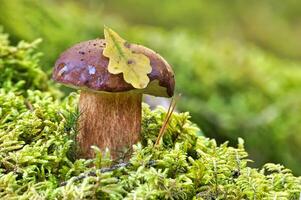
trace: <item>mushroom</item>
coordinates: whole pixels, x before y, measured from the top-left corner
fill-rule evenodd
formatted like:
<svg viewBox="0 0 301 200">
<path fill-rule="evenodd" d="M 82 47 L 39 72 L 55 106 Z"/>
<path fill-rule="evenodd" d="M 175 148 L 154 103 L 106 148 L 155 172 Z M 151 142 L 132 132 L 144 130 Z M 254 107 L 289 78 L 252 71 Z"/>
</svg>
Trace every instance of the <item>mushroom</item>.
<svg viewBox="0 0 301 200">
<path fill-rule="evenodd" d="M 172 97 L 174 92 L 174 84 L 175 86 L 174 74 L 169 64 L 159 55 L 150 49 L 139 45 L 131 44 L 127 44 L 133 53 L 141 53 L 147 56 L 150 60 L 152 71 L 148 75 L 150 81 L 146 88 L 142 89 L 137 89 L 123 80 L 123 74 L 111 74 L 108 70 L 109 59 L 102 54 L 105 46 L 105 40 L 101 39 L 96 39 L 79 43 L 68 49 L 60 55 L 59 59 L 56 61 L 52 76 L 55 81 L 76 89 L 80 89 L 79 109 L 81 114 L 79 120 L 79 133 L 77 138 L 80 148 L 80 157 L 89 158 L 93 156 L 93 152 L 90 147 L 94 144 L 103 150 L 109 148 L 112 159 L 116 159 L 125 148 L 130 148 L 139 141 L 141 128 L 141 111 L 142 95 L 147 94 L 155 96 L 168 97 Z"/>
</svg>

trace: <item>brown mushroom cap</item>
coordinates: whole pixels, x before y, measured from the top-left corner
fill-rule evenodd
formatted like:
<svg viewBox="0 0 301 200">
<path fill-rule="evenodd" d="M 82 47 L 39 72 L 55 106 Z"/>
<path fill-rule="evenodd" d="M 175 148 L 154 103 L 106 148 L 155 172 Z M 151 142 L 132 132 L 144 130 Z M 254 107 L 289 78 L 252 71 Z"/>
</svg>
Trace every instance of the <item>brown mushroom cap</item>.
<svg viewBox="0 0 301 200">
<path fill-rule="evenodd" d="M 142 89 L 135 89 L 132 85 L 125 82 L 122 74 L 116 74 L 116 75 L 109 73 L 108 68 L 109 59 L 102 54 L 105 46 L 105 40 L 101 39 L 96 39 L 79 43 L 68 49 L 60 55 L 59 59 L 56 61 L 53 73 L 53 79 L 58 82 L 73 88 L 91 90 L 97 92 L 118 92 L 135 91 L 156 96 L 170 97 L 173 96 L 175 83 L 174 74 L 170 66 L 160 55 L 149 49 L 140 45 L 129 44 L 129 48 L 135 53 L 141 53 L 145 55 L 150 59 L 150 63 L 152 67 L 152 72 L 147 76 L 150 78 L 150 82 L 146 88 Z"/>
</svg>

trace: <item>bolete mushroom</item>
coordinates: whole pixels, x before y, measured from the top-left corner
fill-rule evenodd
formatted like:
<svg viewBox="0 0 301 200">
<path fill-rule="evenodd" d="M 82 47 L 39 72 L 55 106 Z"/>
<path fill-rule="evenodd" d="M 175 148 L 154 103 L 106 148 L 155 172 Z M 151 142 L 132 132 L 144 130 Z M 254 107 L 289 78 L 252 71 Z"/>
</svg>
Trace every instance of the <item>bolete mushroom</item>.
<svg viewBox="0 0 301 200">
<path fill-rule="evenodd" d="M 124 148 L 129 148 L 140 139 L 141 123 L 141 112 L 142 94 L 165 97 L 172 97 L 174 92 L 174 84 L 175 86 L 174 74 L 169 64 L 159 55 L 150 49 L 137 44 L 125 44 L 133 53 L 143 54 L 149 58 L 152 70 L 148 75 L 150 81 L 145 89 L 136 89 L 130 84 L 124 81 L 123 74 L 111 74 L 108 70 L 109 59 L 102 54 L 107 42 L 103 39 L 95 39 L 77 44 L 63 52 L 55 64 L 53 72 L 53 79 L 58 82 L 73 88 L 80 89 L 80 94 L 79 107 L 81 115 L 79 121 L 79 134 L 77 138 L 80 146 L 81 157 L 89 158 L 93 156 L 93 152 L 90 147 L 94 144 L 101 149 L 110 148 L 111 158 L 118 158 L 120 152 Z"/>
</svg>

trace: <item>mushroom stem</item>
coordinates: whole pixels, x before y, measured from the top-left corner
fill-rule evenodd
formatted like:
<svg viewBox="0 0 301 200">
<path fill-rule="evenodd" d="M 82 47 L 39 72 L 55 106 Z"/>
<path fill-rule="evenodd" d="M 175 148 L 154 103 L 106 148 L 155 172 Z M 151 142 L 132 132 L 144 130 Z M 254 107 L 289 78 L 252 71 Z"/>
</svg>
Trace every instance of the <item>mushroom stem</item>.
<svg viewBox="0 0 301 200">
<path fill-rule="evenodd" d="M 132 145 L 139 141 L 141 128 L 141 108 L 142 94 L 140 93 L 129 92 L 117 93 L 96 93 L 82 90 L 80 94 L 79 107 L 81 113 L 79 123 L 79 131 L 78 140 L 80 147 L 80 156 L 86 158 L 90 158 L 94 155 L 90 145 L 98 146 L 101 150 L 110 149 L 111 158 L 114 159 L 118 158 L 123 155 L 127 151 L 131 149 Z"/>
</svg>

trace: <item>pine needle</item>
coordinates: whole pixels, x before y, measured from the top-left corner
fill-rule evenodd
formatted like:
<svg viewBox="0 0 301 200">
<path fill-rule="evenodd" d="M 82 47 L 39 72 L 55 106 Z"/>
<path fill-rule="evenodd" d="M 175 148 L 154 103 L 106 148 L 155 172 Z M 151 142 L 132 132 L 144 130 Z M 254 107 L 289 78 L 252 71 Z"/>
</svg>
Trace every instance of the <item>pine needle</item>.
<svg viewBox="0 0 301 200">
<path fill-rule="evenodd" d="M 155 146 L 159 145 L 159 143 L 161 139 L 162 138 L 163 138 L 165 131 L 170 119 L 178 101 L 181 95 L 180 93 L 179 95 L 174 98 L 172 98 L 172 99 L 169 106 L 168 110 L 166 114 L 166 116 L 163 122 L 163 124 L 159 132 L 157 139 L 155 143 Z"/>
</svg>

